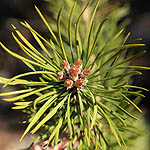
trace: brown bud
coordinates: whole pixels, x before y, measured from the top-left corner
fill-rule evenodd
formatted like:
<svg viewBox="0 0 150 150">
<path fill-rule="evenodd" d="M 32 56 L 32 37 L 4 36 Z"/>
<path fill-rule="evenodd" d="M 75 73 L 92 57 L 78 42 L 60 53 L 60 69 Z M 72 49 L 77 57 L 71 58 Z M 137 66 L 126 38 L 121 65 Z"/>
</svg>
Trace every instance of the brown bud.
<svg viewBox="0 0 150 150">
<path fill-rule="evenodd" d="M 81 80 L 82 79 L 85 79 L 86 76 L 83 74 L 83 71 L 80 75 Z"/>
<path fill-rule="evenodd" d="M 90 74 L 90 69 L 86 68 L 83 72 L 84 75 L 87 76 Z"/>
<path fill-rule="evenodd" d="M 57 77 L 61 80 L 65 80 L 66 79 L 66 75 L 62 72 L 58 72 L 57 75 Z"/>
<path fill-rule="evenodd" d="M 68 88 L 71 88 L 73 85 L 73 81 L 70 79 L 66 79 L 64 83 L 64 86 Z"/>
<path fill-rule="evenodd" d="M 80 87 L 84 84 L 84 80 L 82 79 L 77 79 L 75 82 L 74 86 L 79 87 Z"/>
<path fill-rule="evenodd" d="M 70 63 L 69 65 L 68 61 L 64 60 L 62 62 L 62 67 L 66 70 L 64 71 L 68 72 L 70 68 Z"/>
<path fill-rule="evenodd" d="M 74 65 L 70 68 L 69 72 L 69 76 L 73 81 L 74 79 L 74 81 L 78 79 L 78 74 L 80 73 L 80 69 L 76 66 Z"/>
<path fill-rule="evenodd" d="M 75 60 L 75 66 L 76 66 L 81 69 L 82 69 L 82 60 L 79 58 Z"/>
</svg>

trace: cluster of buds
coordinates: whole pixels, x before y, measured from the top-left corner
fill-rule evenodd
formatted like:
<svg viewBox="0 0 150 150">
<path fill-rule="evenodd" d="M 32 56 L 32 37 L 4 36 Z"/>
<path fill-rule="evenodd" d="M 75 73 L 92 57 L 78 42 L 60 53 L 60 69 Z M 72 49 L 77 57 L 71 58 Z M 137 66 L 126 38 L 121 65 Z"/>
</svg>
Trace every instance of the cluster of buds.
<svg viewBox="0 0 150 150">
<path fill-rule="evenodd" d="M 76 59 L 74 65 L 71 66 L 68 62 L 69 61 L 63 60 L 62 65 L 63 69 L 64 67 L 65 73 L 62 71 L 57 73 L 57 77 L 62 81 L 64 81 L 64 86 L 68 88 L 67 89 L 74 87 L 76 87 L 78 89 L 82 89 L 84 85 L 87 80 L 85 78 L 90 74 L 90 70 L 87 68 L 82 71 L 82 61 L 80 58 Z"/>
</svg>

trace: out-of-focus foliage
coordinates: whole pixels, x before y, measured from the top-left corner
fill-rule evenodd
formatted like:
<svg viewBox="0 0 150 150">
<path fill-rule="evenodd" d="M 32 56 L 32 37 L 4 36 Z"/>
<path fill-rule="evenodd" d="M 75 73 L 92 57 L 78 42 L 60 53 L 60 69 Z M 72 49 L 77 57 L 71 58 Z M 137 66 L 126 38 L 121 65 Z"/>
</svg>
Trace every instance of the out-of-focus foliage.
<svg viewBox="0 0 150 150">
<path fill-rule="evenodd" d="M 79 29 L 81 34 L 81 38 L 82 40 L 87 36 L 87 32 L 89 24 L 92 18 L 94 17 L 94 29 L 92 33 L 94 36 L 99 25 L 104 19 L 104 18 L 109 16 L 109 21 L 107 21 L 103 27 L 103 29 L 101 32 L 100 38 L 98 40 L 98 47 L 102 48 L 107 41 L 111 40 L 114 35 L 122 29 L 125 29 L 126 25 L 130 22 L 130 19 L 123 20 L 123 21 L 119 23 L 120 20 L 129 13 L 129 8 L 128 4 L 122 6 L 121 7 L 119 2 L 115 1 L 114 2 L 106 0 L 101 0 L 100 3 L 97 8 L 97 10 L 93 15 L 93 10 L 95 6 L 96 1 L 91 1 L 91 3 L 84 13 L 81 17 L 80 25 Z M 62 13 L 61 19 L 62 17 L 61 26 L 61 31 L 64 38 L 67 38 L 66 30 L 68 27 L 68 19 L 70 15 L 70 9 L 72 6 L 74 2 L 74 0 L 66 1 L 68 0 L 62 0 L 58 1 L 48 0 L 49 4 L 47 7 L 48 11 L 52 14 L 51 17 L 47 17 L 48 21 L 52 27 L 57 33 L 57 29 L 55 25 L 55 21 L 57 17 L 57 11 L 58 13 L 60 7 L 64 6 L 63 15 Z M 83 9 L 88 1 L 89 0 L 83 0 L 79 1 L 77 0 L 76 9 L 74 15 L 72 19 L 73 24 L 72 25 L 73 28 L 80 14 L 80 13 Z M 120 43 L 122 41 L 123 35 L 118 38 L 118 42 L 117 42 L 113 44 L 111 42 L 111 49 L 112 47 L 112 46 L 117 47 Z M 71 37 L 74 38 L 74 37 L 75 36 Z M 118 45 L 115 44 L 119 43 L 118 44 Z"/>
</svg>

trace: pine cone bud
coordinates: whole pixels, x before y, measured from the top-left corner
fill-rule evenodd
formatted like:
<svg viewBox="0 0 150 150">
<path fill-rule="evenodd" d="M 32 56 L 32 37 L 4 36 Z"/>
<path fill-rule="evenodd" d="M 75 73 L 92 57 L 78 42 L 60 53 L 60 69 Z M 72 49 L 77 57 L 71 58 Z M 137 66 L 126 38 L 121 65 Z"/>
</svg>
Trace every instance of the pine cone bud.
<svg viewBox="0 0 150 150">
<path fill-rule="evenodd" d="M 75 82 L 74 86 L 79 87 L 80 87 L 84 84 L 84 80 L 82 79 L 77 79 Z"/>
<path fill-rule="evenodd" d="M 83 74 L 83 71 L 80 75 L 81 80 L 82 79 L 85 79 L 86 76 Z"/>
<path fill-rule="evenodd" d="M 75 66 L 76 66 L 81 69 L 82 69 L 82 60 L 79 58 L 75 60 Z"/>
<path fill-rule="evenodd" d="M 73 81 L 74 79 L 74 81 L 78 79 L 78 74 L 80 73 L 80 69 L 76 66 L 74 65 L 70 68 L 69 72 L 69 76 Z"/>
<path fill-rule="evenodd" d="M 87 69 L 83 70 L 83 74 L 86 76 L 88 76 L 90 73 L 90 69 L 86 68 Z"/>
<path fill-rule="evenodd" d="M 62 72 L 58 72 L 57 75 L 57 77 L 61 80 L 65 80 L 66 79 L 66 75 Z"/>
<path fill-rule="evenodd" d="M 66 79 L 64 83 L 64 86 L 68 88 L 71 88 L 73 85 L 73 81 L 70 79 Z"/>
<path fill-rule="evenodd" d="M 70 63 L 69 65 L 68 61 L 64 60 L 63 59 L 62 66 L 65 70 L 67 72 L 69 72 L 70 67 Z"/>
</svg>

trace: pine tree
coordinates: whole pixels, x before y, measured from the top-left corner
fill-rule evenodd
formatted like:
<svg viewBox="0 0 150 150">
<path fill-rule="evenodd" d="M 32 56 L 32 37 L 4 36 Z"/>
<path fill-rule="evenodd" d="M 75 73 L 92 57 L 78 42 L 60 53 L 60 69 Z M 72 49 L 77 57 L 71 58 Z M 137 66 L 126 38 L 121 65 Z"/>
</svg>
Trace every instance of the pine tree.
<svg viewBox="0 0 150 150">
<path fill-rule="evenodd" d="M 4 93 L 0 93 L 0 96 L 5 96 L 12 95 L 13 97 L 2 99 L 5 101 L 14 103 L 13 109 L 21 109 L 27 116 L 27 120 L 24 122 L 28 125 L 20 140 L 21 142 L 27 133 L 36 133 L 39 129 L 43 129 L 40 135 L 33 142 L 29 149 L 35 144 L 40 141 L 45 141 L 44 148 L 57 148 L 62 149 L 66 147 L 69 149 L 95 149 L 100 150 L 113 149 L 126 149 L 126 145 L 130 140 L 138 135 L 143 134 L 136 128 L 140 115 L 137 111 L 142 112 L 136 104 L 145 96 L 140 92 L 147 89 L 137 86 L 133 86 L 131 82 L 131 77 L 135 75 L 141 75 L 140 69 L 149 69 L 148 67 L 138 66 L 130 66 L 129 63 L 135 58 L 144 54 L 146 52 L 143 49 L 144 44 L 139 44 L 140 38 L 130 43 L 126 43 L 130 33 L 124 36 L 124 29 L 121 29 L 116 33 L 118 29 L 117 23 L 119 16 L 115 21 L 115 9 L 108 13 L 109 17 L 105 15 L 101 16 L 97 12 L 99 9 L 99 0 L 92 2 L 91 0 L 85 4 L 83 10 L 78 2 L 69 1 L 68 6 L 60 8 L 57 16 L 56 23 L 51 25 L 46 20 L 44 16 L 37 7 L 35 7 L 44 24 L 47 28 L 50 35 L 50 40 L 43 37 L 26 22 L 20 22 L 24 27 L 30 31 L 40 48 L 38 49 L 33 46 L 13 24 L 12 26 L 15 31 L 11 34 L 19 46 L 28 56 L 28 58 L 19 55 L 8 49 L 4 44 L 0 43 L 1 46 L 6 52 L 20 60 L 32 70 L 32 71 L 15 76 L 10 79 L 0 77 L 0 83 L 5 85 L 2 87 L 11 86 L 18 86 L 21 90 Z M 37 80 L 28 80 L 24 78 L 27 76 L 35 76 Z M 89 14 L 89 20 L 85 20 L 85 13 Z M 140 51 L 135 54 L 133 52 L 136 48 Z M 79 15 L 79 10 L 81 10 Z"/>
</svg>

